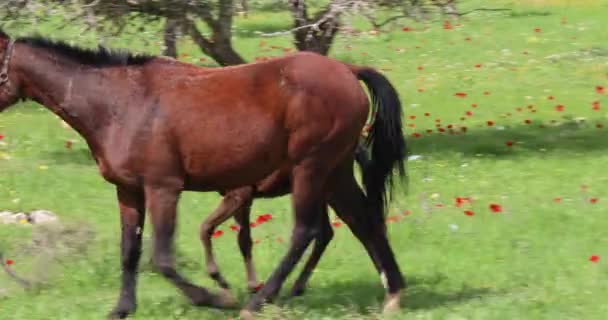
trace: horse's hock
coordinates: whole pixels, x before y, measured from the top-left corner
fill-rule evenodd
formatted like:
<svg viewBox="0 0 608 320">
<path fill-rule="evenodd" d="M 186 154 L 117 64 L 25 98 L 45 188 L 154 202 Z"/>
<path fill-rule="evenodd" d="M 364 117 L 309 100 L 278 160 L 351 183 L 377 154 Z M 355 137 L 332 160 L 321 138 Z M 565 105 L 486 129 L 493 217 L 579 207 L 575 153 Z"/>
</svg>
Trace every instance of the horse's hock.
<svg viewBox="0 0 608 320">
<path fill-rule="evenodd" d="M 0 224 L 41 224 L 57 222 L 58 218 L 53 212 L 46 210 L 37 210 L 27 213 L 22 212 L 0 211 Z"/>
</svg>

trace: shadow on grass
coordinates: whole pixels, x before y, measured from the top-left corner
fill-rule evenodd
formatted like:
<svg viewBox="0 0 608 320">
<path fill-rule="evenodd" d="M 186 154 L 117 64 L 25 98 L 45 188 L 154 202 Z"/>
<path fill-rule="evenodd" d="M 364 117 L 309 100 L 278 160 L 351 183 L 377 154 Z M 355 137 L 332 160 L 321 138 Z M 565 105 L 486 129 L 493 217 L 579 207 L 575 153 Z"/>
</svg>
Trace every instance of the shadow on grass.
<svg viewBox="0 0 608 320">
<path fill-rule="evenodd" d="M 314 283 L 304 296 L 288 300 L 282 299 L 286 306 L 300 306 L 306 309 L 326 310 L 341 306 L 353 309 L 359 313 L 366 314 L 381 308 L 384 296 L 384 290 L 379 281 L 361 279 L 355 281 L 343 282 L 337 281 L 324 288 L 314 287 Z M 486 295 L 493 295 L 499 293 L 495 290 L 484 288 L 477 288 L 465 286 L 457 290 L 449 289 L 442 289 L 442 283 L 448 278 L 441 274 L 437 274 L 430 277 L 418 277 L 412 276 L 408 277 L 408 287 L 402 297 L 402 307 L 407 310 L 431 309 L 447 305 L 460 303 L 470 300 L 481 298 Z M 283 295 L 290 291 L 287 285 L 283 291 Z"/>
<path fill-rule="evenodd" d="M 605 152 L 608 147 L 608 130 L 604 128 L 597 128 L 595 122 L 581 124 L 571 121 L 560 125 L 540 127 L 541 123 L 533 123 L 529 125 L 521 125 L 506 127 L 500 131 L 495 127 L 473 128 L 464 134 L 452 135 L 445 133 L 439 134 L 435 132 L 430 134 L 425 133 L 417 139 L 410 134 L 407 138 L 411 154 L 427 155 L 444 153 L 448 152 L 461 154 L 465 156 L 471 156 L 488 155 L 502 157 L 531 157 L 552 152 L 584 153 L 597 152 Z"/>
</svg>

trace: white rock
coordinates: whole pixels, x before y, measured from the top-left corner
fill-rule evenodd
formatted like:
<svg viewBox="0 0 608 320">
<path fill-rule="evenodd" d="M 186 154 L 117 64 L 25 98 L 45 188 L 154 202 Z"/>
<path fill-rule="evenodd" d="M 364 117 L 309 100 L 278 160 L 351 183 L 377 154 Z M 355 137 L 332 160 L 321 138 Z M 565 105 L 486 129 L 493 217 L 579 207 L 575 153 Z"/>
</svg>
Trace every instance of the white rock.
<svg viewBox="0 0 608 320">
<path fill-rule="evenodd" d="M 15 222 L 13 217 L 14 213 L 9 211 L 0 211 L 0 223 L 5 224 L 13 223 Z"/>
<path fill-rule="evenodd" d="M 31 223 L 34 224 L 47 223 L 54 222 L 58 220 L 57 216 L 53 213 L 47 210 L 34 210 L 36 211 L 32 211 L 29 215 Z"/>
</svg>

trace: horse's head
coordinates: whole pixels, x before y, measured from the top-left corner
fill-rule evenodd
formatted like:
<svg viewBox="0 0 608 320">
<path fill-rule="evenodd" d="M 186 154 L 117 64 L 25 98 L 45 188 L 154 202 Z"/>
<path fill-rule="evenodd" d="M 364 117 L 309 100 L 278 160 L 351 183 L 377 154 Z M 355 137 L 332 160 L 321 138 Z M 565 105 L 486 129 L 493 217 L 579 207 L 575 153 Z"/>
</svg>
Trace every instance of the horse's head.
<svg viewBox="0 0 608 320">
<path fill-rule="evenodd" d="M 21 82 L 16 72 L 11 72 L 10 66 L 14 55 L 13 51 L 14 47 L 14 41 L 0 29 L 0 112 L 15 103 L 19 97 Z"/>
</svg>

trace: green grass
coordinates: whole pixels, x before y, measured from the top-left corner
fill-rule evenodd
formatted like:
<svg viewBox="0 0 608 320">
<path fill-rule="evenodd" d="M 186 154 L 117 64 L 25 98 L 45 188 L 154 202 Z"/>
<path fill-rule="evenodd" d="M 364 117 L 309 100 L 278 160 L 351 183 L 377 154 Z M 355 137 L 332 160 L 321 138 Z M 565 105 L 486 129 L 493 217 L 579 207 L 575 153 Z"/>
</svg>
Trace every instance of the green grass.
<svg viewBox="0 0 608 320">
<path fill-rule="evenodd" d="M 410 152 L 423 158 L 409 162 L 410 181 L 408 194 L 399 187 L 389 213 L 402 219 L 389 225 L 390 240 L 410 285 L 397 319 L 603 319 L 608 312 L 608 238 L 605 233 L 608 228 L 608 176 L 604 171 L 608 161 L 608 95 L 596 92 L 596 86 L 608 87 L 608 45 L 604 36 L 608 6 L 603 2 L 585 1 L 586 6 L 565 6 L 566 1 L 544 1 L 551 6 L 510 5 L 512 14 L 471 13 L 454 30 L 444 30 L 440 24 L 421 25 L 403 20 L 393 32 L 339 38 L 332 52 L 334 57 L 383 69 L 402 95 Z M 101 319 L 114 304 L 119 288 L 119 222 L 113 187 L 102 180 L 83 143 L 73 131 L 62 128 L 59 120 L 45 109 L 28 102 L 0 114 L 0 134 L 5 136 L 0 147 L 0 210 L 26 211 L 43 208 L 57 212 L 65 224 L 95 232 L 87 252 L 67 253 L 58 260 L 43 264 L 40 256 L 18 249 L 39 231 L 26 226 L 0 226 L 0 246 L 6 249 L 16 271 L 28 276 L 46 278 L 46 283 L 33 293 L 20 290 L 4 274 L 0 274 L 0 319 Z M 344 227 L 340 227 L 316 271 L 306 296 L 265 308 L 267 318 L 330 319 L 377 318 L 383 294 L 381 283 L 364 251 Z M 167 281 L 144 266 L 138 288 L 139 309 L 134 319 L 221 319 L 236 317 L 237 312 L 191 307 Z M 199 284 L 214 287 L 203 271 L 197 225 L 220 203 L 217 194 L 186 193 L 180 204 L 178 245 L 180 270 Z M 287 249 L 277 238 L 288 239 L 292 224 L 289 197 L 277 199 L 255 201 L 253 214 L 272 213 L 274 220 L 254 229 L 254 255 L 260 277 L 267 278 Z M 284 13 L 267 12 L 238 20 L 235 44 L 247 59 L 283 53 L 268 46 L 289 46 L 289 37 L 259 38 L 251 30 L 271 32 L 289 24 Z M 234 235 L 225 225 L 225 234 L 214 241 L 221 269 L 238 292 L 241 303 L 246 301 L 244 270 Z M 144 33 L 138 41 L 128 38 L 110 40 L 111 44 L 158 53 L 155 32 Z M 186 40 L 179 47 L 189 55 L 185 61 L 197 61 L 201 54 Z M 472 197 L 474 203 L 456 208 L 455 197 Z M 71 151 L 64 147 L 66 139 L 77 139 Z M 489 204 L 502 205 L 501 213 L 492 213 Z M 600 111 L 592 110 L 593 101 L 600 101 Z M 437 133 L 436 123 L 441 123 L 446 133 Z M 588 261 L 593 254 L 601 257 L 598 263 Z M 414 29 L 413 33 L 400 31 L 404 25 Z M 463 10 L 480 2 L 466 1 Z M 81 41 L 90 43 L 95 36 L 85 36 Z M 475 211 L 473 216 L 464 215 L 463 210 Z M 458 92 L 467 93 L 465 99 L 454 95 Z M 559 103 L 565 107 L 560 113 L 555 108 Z M 449 134 L 448 124 L 459 134 Z M 63 38 L 76 38 L 65 32 Z M 497 8 L 509 1 L 498 1 Z"/>
</svg>

